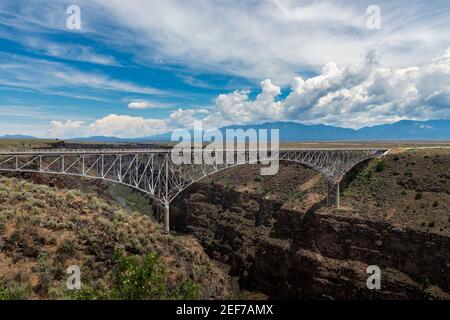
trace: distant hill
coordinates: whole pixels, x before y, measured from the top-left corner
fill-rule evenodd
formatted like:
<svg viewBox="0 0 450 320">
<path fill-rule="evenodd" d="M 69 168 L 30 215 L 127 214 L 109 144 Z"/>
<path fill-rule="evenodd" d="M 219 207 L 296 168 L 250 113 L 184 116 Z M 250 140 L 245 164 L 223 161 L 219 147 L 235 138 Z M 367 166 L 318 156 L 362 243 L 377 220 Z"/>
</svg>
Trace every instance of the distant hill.
<svg viewBox="0 0 450 320">
<path fill-rule="evenodd" d="M 90 137 L 82 137 L 70 139 L 64 139 L 67 141 L 86 142 L 121 142 L 128 139 L 117 138 L 119 137 L 107 136 L 92 136 Z"/>
<path fill-rule="evenodd" d="M 0 136 L 0 139 L 20 139 L 24 140 L 37 139 L 36 137 L 25 135 L 3 135 L 5 136 Z"/>
<path fill-rule="evenodd" d="M 261 129 L 265 129 L 269 130 L 274 129 L 279 129 L 280 141 L 285 141 L 324 140 L 349 140 L 354 139 L 355 130 L 351 129 L 324 125 L 306 125 L 294 122 L 269 122 L 258 125 L 233 125 L 220 129 L 225 134 L 226 129 L 241 129 L 245 130 L 253 128 L 257 130 Z"/>
<path fill-rule="evenodd" d="M 321 141 L 376 140 L 450 140 L 450 119 L 441 119 L 439 120 L 418 121 L 404 120 L 392 124 L 380 125 L 369 127 L 365 127 L 357 130 L 324 125 L 309 125 L 293 122 L 269 122 L 261 124 L 239 125 L 233 125 L 226 127 L 220 129 L 225 136 L 225 129 L 240 129 L 244 130 L 251 129 L 280 129 L 280 141 L 288 142 L 301 141 Z M 147 137 L 133 138 L 126 139 L 113 137 L 94 137 L 71 139 L 79 141 L 114 142 L 127 142 L 170 141 L 171 132 Z"/>
<path fill-rule="evenodd" d="M 231 126 L 227 128 L 241 128 L 245 130 L 249 128 L 262 129 L 273 129 L 278 128 L 280 131 L 280 141 L 303 141 L 356 140 L 450 140 L 450 119 L 443 119 L 439 120 L 417 121 L 404 120 L 391 124 L 372 126 L 374 127 L 365 127 L 357 130 L 323 125 L 308 125 L 292 122 L 278 122 L 266 123 L 259 125 Z"/>
<path fill-rule="evenodd" d="M 246 130 L 251 128 L 256 129 L 280 129 L 280 141 L 288 142 L 301 141 L 341 141 L 358 140 L 362 141 L 377 140 L 450 140 L 450 119 L 421 121 L 403 120 L 392 124 L 378 125 L 370 127 L 365 127 L 357 130 L 324 125 L 307 125 L 295 122 L 268 122 L 261 124 L 237 125 L 233 125 L 226 127 L 220 129 L 224 135 L 226 129 L 241 129 Z M 171 132 L 145 137 L 127 138 L 121 138 L 110 136 L 97 136 L 68 139 L 68 141 L 90 142 L 120 142 L 124 143 L 129 142 L 166 142 L 171 140 Z M 23 135 L 7 135 L 0 138 L 3 139 L 36 139 L 35 137 Z"/>
<path fill-rule="evenodd" d="M 356 131 L 356 136 L 358 139 L 371 140 L 450 140 L 450 119 L 439 119 L 441 120 L 418 121 L 403 120 L 392 124 L 380 125 L 362 128 Z"/>
<path fill-rule="evenodd" d="M 68 139 L 66 139 L 66 141 L 89 142 L 123 142 L 121 143 L 132 142 L 136 143 L 139 142 L 146 142 L 153 141 L 151 142 L 162 141 L 170 141 L 171 137 L 171 133 L 164 133 L 166 134 L 162 134 L 151 136 L 146 137 L 130 138 L 120 138 L 112 136 L 99 136 L 83 137 Z"/>
</svg>

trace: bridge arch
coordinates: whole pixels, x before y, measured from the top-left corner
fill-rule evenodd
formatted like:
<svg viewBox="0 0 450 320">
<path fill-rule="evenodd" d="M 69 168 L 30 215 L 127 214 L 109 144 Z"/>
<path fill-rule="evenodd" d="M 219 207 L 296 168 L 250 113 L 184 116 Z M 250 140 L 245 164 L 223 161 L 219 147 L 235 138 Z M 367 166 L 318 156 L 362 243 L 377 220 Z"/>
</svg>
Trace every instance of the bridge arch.
<svg viewBox="0 0 450 320">
<path fill-rule="evenodd" d="M 325 174 L 322 169 L 309 163 L 306 163 L 294 160 L 284 159 L 279 158 L 279 161 L 290 163 L 300 164 L 307 167 L 312 169 L 318 172 L 323 176 L 330 182 L 334 184 L 339 185 L 347 173 L 356 166 L 370 159 L 375 158 L 372 156 L 370 157 L 363 158 L 356 162 L 349 168 L 344 171 L 337 179 L 330 177 Z M 194 180 L 190 182 L 181 189 L 172 197 L 170 199 L 169 203 L 171 203 L 176 197 L 187 189 L 192 185 L 199 182 L 204 179 L 219 173 L 239 166 L 246 165 L 255 165 L 259 164 L 259 161 L 249 161 L 251 162 L 240 164 L 236 164 L 222 168 L 216 171 L 209 173 Z M 339 207 L 339 203 L 336 203 L 337 207 Z"/>
</svg>

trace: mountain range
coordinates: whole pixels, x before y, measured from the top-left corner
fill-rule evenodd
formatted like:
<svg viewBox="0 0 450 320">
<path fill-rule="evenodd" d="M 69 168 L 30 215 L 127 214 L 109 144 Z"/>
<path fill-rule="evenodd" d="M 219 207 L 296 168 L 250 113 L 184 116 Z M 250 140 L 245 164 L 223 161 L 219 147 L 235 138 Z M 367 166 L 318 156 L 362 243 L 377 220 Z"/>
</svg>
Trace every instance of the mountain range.
<svg viewBox="0 0 450 320">
<path fill-rule="evenodd" d="M 226 129 L 241 129 L 246 130 L 251 128 L 256 129 L 279 129 L 280 135 L 280 141 L 284 142 L 305 141 L 345 141 L 356 140 L 360 141 L 371 140 L 442 140 L 440 141 L 450 140 L 450 119 L 440 119 L 424 121 L 403 120 L 392 124 L 378 125 L 370 127 L 364 127 L 360 129 L 353 129 L 324 125 L 307 125 L 295 122 L 267 122 L 262 124 L 250 125 L 234 125 L 226 127 L 220 129 L 224 135 Z M 69 139 L 71 141 L 114 142 L 143 142 L 150 141 L 154 142 L 159 141 L 163 142 L 170 141 L 171 136 L 171 132 L 151 136 L 132 138 L 124 138 L 101 136 L 83 137 L 79 138 Z M 32 139 L 35 137 L 20 135 L 8 135 L 0 138 L 5 139 Z"/>
<path fill-rule="evenodd" d="M 0 136 L 0 139 L 16 139 L 25 140 L 32 139 L 36 139 L 38 138 L 31 136 L 27 135 L 23 135 L 17 134 L 19 135 L 8 135 Z"/>
</svg>

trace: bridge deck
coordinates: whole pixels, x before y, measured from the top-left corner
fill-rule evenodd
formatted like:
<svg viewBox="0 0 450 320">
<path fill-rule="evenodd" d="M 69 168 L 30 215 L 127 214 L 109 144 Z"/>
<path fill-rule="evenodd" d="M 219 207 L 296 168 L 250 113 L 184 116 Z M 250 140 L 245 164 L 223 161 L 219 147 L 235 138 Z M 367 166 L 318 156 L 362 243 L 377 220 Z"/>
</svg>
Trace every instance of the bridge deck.
<svg viewBox="0 0 450 320">
<path fill-rule="evenodd" d="M 53 154 L 57 155 L 68 154 L 143 154 L 166 153 L 170 153 L 172 149 L 28 149 L 16 150 L 0 149 L 0 155 L 38 155 L 47 154 L 45 155 Z M 304 151 L 387 151 L 390 149 L 384 148 L 283 148 L 278 150 L 281 152 Z M 209 150 L 209 151 L 224 152 L 256 152 L 261 150 L 255 149 L 242 149 L 232 150 L 223 149 Z M 192 149 L 191 152 L 200 152 L 205 151 L 202 149 Z"/>
</svg>

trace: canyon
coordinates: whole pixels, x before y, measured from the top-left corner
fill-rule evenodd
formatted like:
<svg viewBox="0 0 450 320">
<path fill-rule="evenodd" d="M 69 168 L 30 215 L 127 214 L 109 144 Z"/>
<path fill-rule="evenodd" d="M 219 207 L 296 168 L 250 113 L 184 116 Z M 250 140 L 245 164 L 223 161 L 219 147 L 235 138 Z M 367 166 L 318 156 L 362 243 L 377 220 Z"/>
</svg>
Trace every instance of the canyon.
<svg viewBox="0 0 450 320">
<path fill-rule="evenodd" d="M 288 299 L 450 299 L 450 255 L 448 178 L 432 185 L 435 191 L 426 191 L 426 184 L 422 183 L 427 200 L 415 199 L 419 187 L 415 185 L 413 191 L 399 179 L 397 183 L 384 178 L 396 179 L 399 175 L 393 174 L 403 162 L 426 165 L 436 159 L 423 153 L 403 154 L 404 160 L 395 155 L 389 155 L 383 162 L 386 168 L 377 172 L 376 165 L 366 164 L 353 173 L 353 181 L 348 181 L 343 196 L 344 209 L 340 210 L 325 205 L 327 196 L 326 183 L 312 170 L 301 166 L 283 165 L 278 176 L 269 177 L 262 181 L 257 176 L 257 169 L 250 167 L 238 169 L 195 185 L 180 196 L 172 207 L 172 219 L 175 223 L 175 230 L 193 235 L 198 239 L 210 257 L 229 266 L 231 275 L 239 278 L 239 285 L 245 290 L 262 292 L 271 298 Z M 357 199 L 365 205 L 355 206 L 355 199 L 362 195 L 347 194 L 354 189 L 363 190 L 361 180 L 366 184 L 372 184 L 375 191 L 371 196 L 388 203 L 386 194 L 398 202 L 398 208 L 391 205 L 385 208 L 380 203 L 366 209 L 370 199 Z M 368 265 L 378 265 L 382 271 L 381 290 L 369 290 L 365 284 L 369 276 L 366 272 Z M 440 222 L 422 221 L 418 219 L 436 218 L 423 202 L 439 203 L 443 207 L 439 214 Z M 395 210 L 406 206 L 394 196 L 410 192 L 412 199 L 405 199 L 415 213 L 410 214 Z M 293 201 L 287 197 L 284 189 L 297 190 L 300 195 Z M 439 155 L 443 168 L 449 168 L 449 159 L 447 155 Z M 426 172 L 420 170 L 414 174 L 418 180 L 423 179 Z M 407 224 L 403 223 L 404 214 L 417 221 Z M 367 182 L 363 176 L 371 172 L 371 181 Z M 437 174 L 448 174 L 436 168 Z M 391 185 L 382 189 L 381 184 Z"/>
<path fill-rule="evenodd" d="M 396 149 L 387 156 L 362 163 L 347 174 L 341 185 L 341 209 L 333 207 L 335 191 L 318 172 L 299 164 L 281 162 L 279 172 L 273 176 L 261 176 L 259 165 L 244 165 L 225 170 L 195 183 L 177 197 L 171 205 L 171 221 L 173 228 L 170 236 L 164 235 L 158 224 L 158 211 L 144 194 L 126 187 L 94 180 L 37 174 L 4 174 L 31 182 L 26 190 L 42 190 L 37 185 L 49 186 L 45 193 L 73 194 L 82 207 L 73 206 L 70 199 L 60 208 L 38 192 L 28 195 L 43 201 L 38 231 L 43 234 L 62 228 L 61 237 L 56 244 L 40 244 L 41 236 L 20 241 L 13 237 L 23 226 L 23 215 L 33 215 L 13 194 L 20 193 L 17 180 L 4 180 L 12 189 L 4 192 L 6 212 L 21 211 L 21 219 L 5 225 L 2 251 L 4 276 L 10 272 L 28 273 L 33 281 L 33 298 L 48 298 L 53 286 L 60 286 L 61 276 L 57 273 L 52 283 L 47 282 L 48 293 L 42 291 L 41 275 L 33 271 L 38 264 L 37 256 L 26 253 L 28 246 L 35 252 L 53 250 L 63 244 L 68 234 L 76 239 L 76 258 L 94 281 L 98 275 L 97 266 L 107 273 L 114 269 L 113 250 L 124 246 L 129 255 L 141 255 L 155 251 L 168 263 L 171 277 L 180 277 L 179 270 L 182 265 L 181 275 L 202 283 L 202 298 L 273 299 L 429 299 L 450 300 L 450 152 L 445 148 Z M 145 226 L 128 234 L 125 242 L 116 236 L 120 230 L 113 230 L 108 221 L 122 211 L 133 212 L 130 224 Z M 381 269 L 381 289 L 371 289 L 367 287 L 369 265 Z M 90 204 L 93 194 L 104 203 L 101 211 Z M 56 264 L 58 271 L 74 258 L 68 256 Z M 106 257 L 103 249 L 106 244 L 95 239 L 99 234 L 108 239 Z M 54 220 L 58 210 L 65 210 L 54 226 Z M 73 230 L 72 220 L 84 228 Z M 92 143 L 91 148 L 103 147 Z M 79 222 L 78 214 L 86 221 Z M 95 217 L 94 222 L 86 218 Z"/>
</svg>

